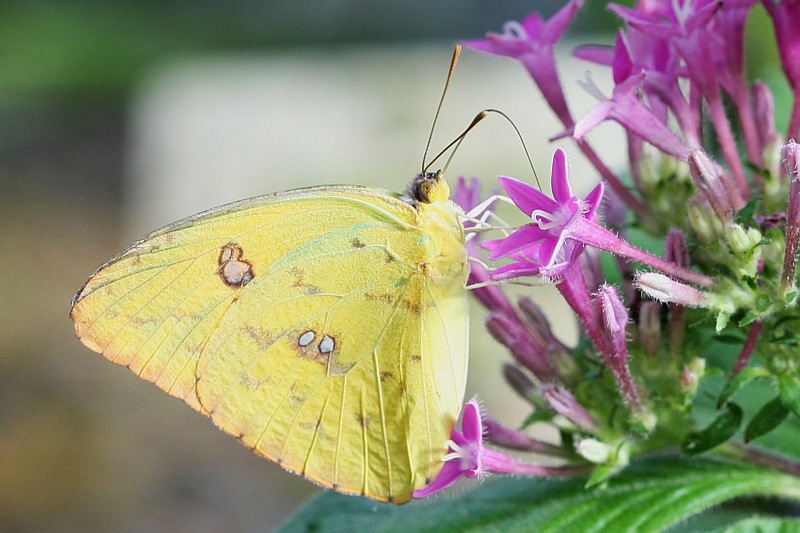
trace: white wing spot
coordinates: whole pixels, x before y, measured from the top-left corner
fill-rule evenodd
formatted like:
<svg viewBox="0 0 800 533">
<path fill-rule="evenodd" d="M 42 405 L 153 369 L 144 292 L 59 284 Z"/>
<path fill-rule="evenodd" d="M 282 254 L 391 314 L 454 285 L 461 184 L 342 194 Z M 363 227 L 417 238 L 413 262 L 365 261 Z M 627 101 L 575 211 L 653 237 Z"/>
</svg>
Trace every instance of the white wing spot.
<svg viewBox="0 0 800 533">
<path fill-rule="evenodd" d="M 333 338 L 327 335 L 325 335 L 319 345 L 319 351 L 324 354 L 329 353 L 333 351 L 335 347 L 335 342 Z"/>
<path fill-rule="evenodd" d="M 298 345 L 301 347 L 305 347 L 309 345 L 313 341 L 315 337 L 315 331 L 307 331 L 301 335 L 298 340 Z"/>
</svg>

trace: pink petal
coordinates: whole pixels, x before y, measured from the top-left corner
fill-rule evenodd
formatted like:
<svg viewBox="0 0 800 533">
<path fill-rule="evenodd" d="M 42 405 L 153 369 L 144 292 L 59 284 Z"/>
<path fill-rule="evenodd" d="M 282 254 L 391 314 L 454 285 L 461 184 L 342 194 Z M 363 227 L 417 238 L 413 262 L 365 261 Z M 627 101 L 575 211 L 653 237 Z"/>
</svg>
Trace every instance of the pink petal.
<svg viewBox="0 0 800 533">
<path fill-rule="evenodd" d="M 597 220 L 597 211 L 601 202 L 604 192 L 604 186 L 601 181 L 586 197 L 584 201 L 589 208 L 584 215 L 588 220 L 595 221 Z"/>
<path fill-rule="evenodd" d="M 525 18 L 522 24 L 530 40 L 539 40 L 540 34 L 545 24 L 542 20 L 541 16 L 536 12 L 533 12 Z"/>
<path fill-rule="evenodd" d="M 576 48 L 573 52 L 573 56 L 581 59 L 602 65 L 609 66 L 613 64 L 615 51 L 613 47 L 605 45 L 583 45 Z"/>
<path fill-rule="evenodd" d="M 596 105 L 574 125 L 572 135 L 576 140 L 580 140 L 591 130 L 604 121 L 608 119 L 614 106 L 614 104 L 609 100 Z"/>
<path fill-rule="evenodd" d="M 551 237 L 542 242 L 539 248 L 539 255 L 538 259 L 541 266 L 546 267 L 550 266 L 553 262 L 555 256 L 560 246 L 561 239 L 557 237 Z"/>
<path fill-rule="evenodd" d="M 502 280 L 520 277 L 538 275 L 540 272 L 540 268 L 533 263 L 525 262 L 518 262 L 505 265 L 495 270 L 491 274 L 491 279 L 496 280 Z"/>
<path fill-rule="evenodd" d="M 534 187 L 526 183 L 510 177 L 504 176 L 499 176 L 498 180 L 519 209 L 529 217 L 534 210 L 541 210 L 551 212 L 557 208 L 558 204 L 552 199 Z"/>
<path fill-rule="evenodd" d="M 533 225 L 527 225 L 516 231 L 504 239 L 492 240 L 481 243 L 486 249 L 490 250 L 490 259 L 494 260 L 525 248 L 533 246 L 537 242 L 550 235 Z"/>
<path fill-rule="evenodd" d="M 577 13 L 583 5 L 583 0 L 572 0 L 554 15 L 545 23 L 538 36 L 538 40 L 545 43 L 552 44 L 556 43 L 564 33 Z M 527 31 L 528 18 L 525 20 L 525 26 Z M 529 34 L 533 37 L 534 34 Z"/>
<path fill-rule="evenodd" d="M 475 444 L 482 445 L 483 435 L 482 418 L 481 420 L 480 406 L 477 399 L 473 398 L 466 403 L 462 417 L 461 425 L 464 436 L 468 442 Z"/>
<path fill-rule="evenodd" d="M 461 470 L 460 461 L 453 460 L 451 461 L 446 461 L 436 478 L 428 485 L 421 489 L 416 490 L 412 493 L 414 498 L 424 498 L 452 486 L 460 477 L 464 476 L 465 472 Z"/>
<path fill-rule="evenodd" d="M 555 152 L 553 157 L 551 175 L 551 186 L 554 198 L 557 203 L 562 204 L 570 199 L 573 195 L 572 189 L 569 179 L 569 174 L 568 161 L 566 151 L 562 148 L 558 148 Z"/>
</svg>

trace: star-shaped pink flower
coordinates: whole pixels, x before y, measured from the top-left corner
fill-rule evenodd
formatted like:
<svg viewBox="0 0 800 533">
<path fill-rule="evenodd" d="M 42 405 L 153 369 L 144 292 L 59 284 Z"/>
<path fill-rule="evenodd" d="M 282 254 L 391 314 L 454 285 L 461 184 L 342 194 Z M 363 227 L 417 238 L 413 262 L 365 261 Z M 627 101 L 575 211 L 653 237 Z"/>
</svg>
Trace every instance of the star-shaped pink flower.
<svg viewBox="0 0 800 533">
<path fill-rule="evenodd" d="M 598 221 L 597 210 L 603 195 L 603 183 L 598 184 L 583 200 L 574 194 L 570 183 L 566 152 L 560 148 L 554 153 L 551 177 L 551 186 L 554 198 L 549 197 L 534 187 L 510 177 L 500 177 L 499 181 L 517 207 L 532 219 L 533 223 L 525 226 L 503 239 L 488 241 L 483 244 L 490 252 L 490 259 L 509 257 L 514 262 L 496 270 L 492 275 L 496 280 L 514 276 L 539 274 L 554 278 L 578 257 L 583 249 L 580 242 L 571 238 L 571 228 L 580 217 L 594 222 Z"/>
<path fill-rule="evenodd" d="M 451 434 L 451 439 L 447 442 L 449 453 L 442 458 L 444 464 L 438 476 L 426 487 L 413 492 L 414 498 L 424 498 L 451 486 L 462 477 L 478 477 L 488 473 L 511 474 L 544 477 L 568 476 L 584 474 L 591 470 L 589 465 L 544 466 L 525 462 L 500 452 L 486 448 L 484 444 L 484 427 L 478 399 L 473 398 L 466 403 L 462 417 L 461 430 L 454 429 Z"/>
</svg>

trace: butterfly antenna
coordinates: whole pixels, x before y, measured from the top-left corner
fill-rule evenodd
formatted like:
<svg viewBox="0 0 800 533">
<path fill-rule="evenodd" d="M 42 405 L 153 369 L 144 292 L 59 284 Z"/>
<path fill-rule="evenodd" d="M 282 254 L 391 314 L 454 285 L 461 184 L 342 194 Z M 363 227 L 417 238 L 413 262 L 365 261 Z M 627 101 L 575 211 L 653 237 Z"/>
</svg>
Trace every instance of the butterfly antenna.
<svg viewBox="0 0 800 533">
<path fill-rule="evenodd" d="M 433 120 L 429 135 L 422 159 L 422 173 L 424 173 L 430 164 L 426 165 L 425 161 L 426 161 L 436 124 L 442 108 L 443 102 L 447 92 L 456 67 L 457 62 L 461 52 L 461 45 L 456 45 L 454 51 L 451 61 L 447 77 Z"/>
<path fill-rule="evenodd" d="M 448 167 L 458 149 L 468 133 L 479 123 L 491 113 L 498 114 L 511 124 L 515 131 L 521 143 L 534 177 L 540 189 L 542 188 L 540 181 L 528 149 L 523 137 L 520 131 L 515 123 L 508 115 L 501 111 L 496 109 L 485 109 L 478 113 L 466 129 L 434 157 L 423 170 L 424 171 L 452 147 L 454 147 L 444 166 L 442 173 L 445 174 Z"/>
</svg>

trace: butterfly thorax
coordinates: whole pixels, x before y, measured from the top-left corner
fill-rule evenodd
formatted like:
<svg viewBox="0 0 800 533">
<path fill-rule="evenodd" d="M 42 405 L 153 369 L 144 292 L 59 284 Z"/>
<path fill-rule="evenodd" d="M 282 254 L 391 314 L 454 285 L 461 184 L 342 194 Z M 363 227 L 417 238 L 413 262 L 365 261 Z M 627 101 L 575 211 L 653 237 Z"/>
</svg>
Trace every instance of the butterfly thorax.
<svg viewBox="0 0 800 533">
<path fill-rule="evenodd" d="M 468 273 L 468 266 L 463 227 L 461 219 L 464 213 L 460 207 L 449 199 L 450 189 L 440 170 L 439 172 L 425 172 L 418 175 L 409 183 L 405 197 L 419 212 L 418 221 L 421 230 L 430 238 L 432 247 L 436 251 L 430 264 L 424 265 L 426 275 L 443 284 L 464 283 Z"/>
</svg>

